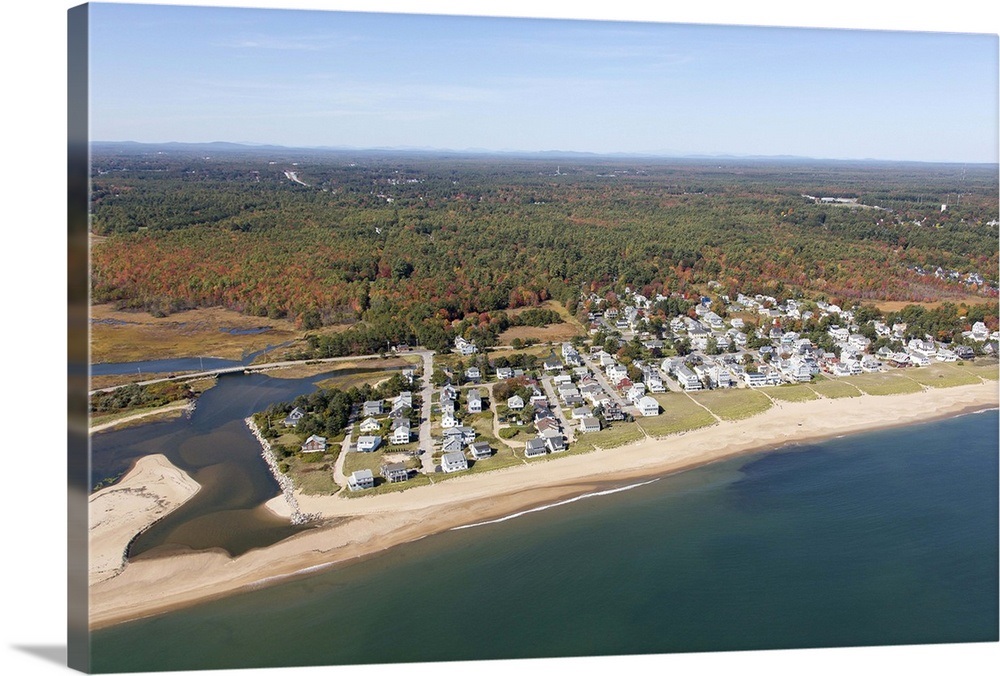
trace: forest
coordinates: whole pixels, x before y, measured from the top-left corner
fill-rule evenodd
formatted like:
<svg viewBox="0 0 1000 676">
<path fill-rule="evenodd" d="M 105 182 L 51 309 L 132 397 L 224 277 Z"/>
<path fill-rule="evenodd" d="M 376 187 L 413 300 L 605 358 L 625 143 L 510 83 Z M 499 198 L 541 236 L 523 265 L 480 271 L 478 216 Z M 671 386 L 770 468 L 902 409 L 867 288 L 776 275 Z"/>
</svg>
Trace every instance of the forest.
<svg viewBox="0 0 1000 676">
<path fill-rule="evenodd" d="M 651 296 L 697 297 L 711 280 L 723 292 L 824 298 L 833 301 L 925 301 L 997 296 L 997 166 L 788 160 L 610 158 L 595 156 L 487 156 L 237 147 L 101 144 L 92 148 L 92 301 L 164 315 L 192 307 L 221 306 L 253 315 L 292 318 L 303 328 L 356 323 L 352 331 L 314 339 L 314 353 L 332 356 L 391 341 L 443 346 L 458 334 L 489 344 L 518 317 L 508 311 L 554 299 L 576 314 L 584 297 L 620 295 L 627 288 Z M 959 273 L 960 281 L 926 273 L 939 267 Z M 974 272 L 983 280 L 972 285 L 961 281 Z"/>
</svg>

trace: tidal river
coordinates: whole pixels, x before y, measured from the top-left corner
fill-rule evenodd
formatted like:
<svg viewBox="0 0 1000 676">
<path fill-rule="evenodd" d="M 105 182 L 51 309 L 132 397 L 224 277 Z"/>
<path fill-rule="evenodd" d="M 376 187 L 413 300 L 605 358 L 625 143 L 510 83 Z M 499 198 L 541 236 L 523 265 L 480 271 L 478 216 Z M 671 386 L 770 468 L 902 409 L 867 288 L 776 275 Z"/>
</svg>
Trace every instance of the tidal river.
<svg viewBox="0 0 1000 676">
<path fill-rule="evenodd" d="M 219 547 L 234 555 L 278 541 L 308 526 L 291 526 L 287 520 L 275 516 L 262 505 L 281 491 L 260 455 L 261 448 L 243 422 L 244 418 L 276 402 L 286 401 L 315 390 L 315 383 L 329 376 L 324 374 L 301 379 L 281 379 L 259 374 L 233 374 L 220 377 L 217 384 L 202 395 L 191 418 L 160 422 L 95 434 L 92 443 L 92 485 L 125 472 L 137 457 L 160 453 L 202 485 L 202 490 L 187 503 L 156 524 L 133 543 L 132 557 L 166 554 L 179 548 L 205 549 Z M 364 369 L 340 370 L 338 374 L 358 372 Z"/>
</svg>

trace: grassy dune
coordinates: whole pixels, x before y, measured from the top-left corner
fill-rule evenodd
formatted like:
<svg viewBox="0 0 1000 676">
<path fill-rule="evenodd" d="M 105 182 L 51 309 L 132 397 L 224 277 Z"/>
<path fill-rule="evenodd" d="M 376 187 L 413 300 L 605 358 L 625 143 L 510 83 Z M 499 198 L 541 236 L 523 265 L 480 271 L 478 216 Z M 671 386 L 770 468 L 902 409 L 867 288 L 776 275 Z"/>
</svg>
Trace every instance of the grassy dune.
<svg viewBox="0 0 1000 676">
<path fill-rule="evenodd" d="M 764 412 L 772 406 L 771 400 L 765 395 L 755 390 L 749 389 L 727 389 L 698 392 L 692 393 L 693 398 L 723 420 L 736 420 L 746 418 Z"/>
</svg>

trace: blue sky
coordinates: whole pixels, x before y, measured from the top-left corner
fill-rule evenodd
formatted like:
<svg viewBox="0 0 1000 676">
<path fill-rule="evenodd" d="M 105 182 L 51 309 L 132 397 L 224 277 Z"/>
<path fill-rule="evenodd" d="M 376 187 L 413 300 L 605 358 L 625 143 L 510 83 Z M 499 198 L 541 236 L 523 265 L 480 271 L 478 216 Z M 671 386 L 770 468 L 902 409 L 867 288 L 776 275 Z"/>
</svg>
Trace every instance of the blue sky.
<svg viewBox="0 0 1000 676">
<path fill-rule="evenodd" d="M 997 162 L 997 39 L 995 35 L 683 25 L 653 23 L 429 16 L 199 7 L 95 4 L 91 6 L 91 135 L 96 140 L 274 143 L 289 146 L 416 147 L 686 154 L 797 155 L 814 157 L 977 162 Z"/>
</svg>

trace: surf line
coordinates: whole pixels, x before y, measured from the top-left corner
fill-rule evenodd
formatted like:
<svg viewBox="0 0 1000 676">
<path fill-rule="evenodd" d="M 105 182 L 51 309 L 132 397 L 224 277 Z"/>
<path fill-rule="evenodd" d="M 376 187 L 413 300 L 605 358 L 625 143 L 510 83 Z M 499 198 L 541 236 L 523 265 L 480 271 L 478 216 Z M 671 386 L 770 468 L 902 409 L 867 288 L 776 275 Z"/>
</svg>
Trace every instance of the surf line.
<svg viewBox="0 0 1000 676">
<path fill-rule="evenodd" d="M 519 517 L 530 513 L 543 511 L 552 508 L 572 503 L 587 498 L 603 496 L 625 491 L 650 484 L 659 481 L 659 477 L 647 481 L 598 492 L 584 494 L 573 498 L 519 512 L 496 519 L 453 527 L 449 530 L 458 530 L 499 523 Z"/>
</svg>

